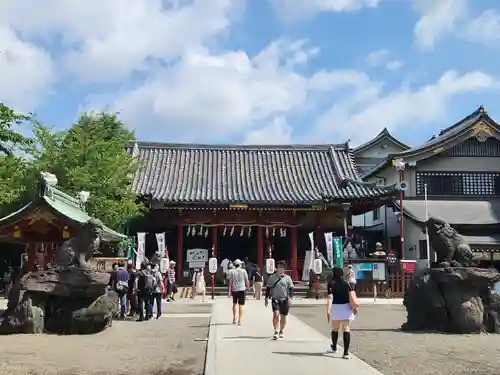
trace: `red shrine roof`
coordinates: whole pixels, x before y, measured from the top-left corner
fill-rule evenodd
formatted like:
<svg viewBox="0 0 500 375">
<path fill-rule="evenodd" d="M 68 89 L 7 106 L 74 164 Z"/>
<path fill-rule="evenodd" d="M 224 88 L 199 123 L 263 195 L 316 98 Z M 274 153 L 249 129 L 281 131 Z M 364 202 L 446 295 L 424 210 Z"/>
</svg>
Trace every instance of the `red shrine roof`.
<svg viewBox="0 0 500 375">
<path fill-rule="evenodd" d="M 239 204 L 259 204 L 282 205 L 315 204 L 337 201 L 343 202 L 355 199 L 379 197 L 393 195 L 394 187 L 378 187 L 362 182 L 357 170 L 349 144 L 256 146 L 228 145 L 207 145 L 137 142 L 127 150 L 139 159 L 139 167 L 133 179 L 133 189 L 138 196 L 170 204 Z"/>
</svg>

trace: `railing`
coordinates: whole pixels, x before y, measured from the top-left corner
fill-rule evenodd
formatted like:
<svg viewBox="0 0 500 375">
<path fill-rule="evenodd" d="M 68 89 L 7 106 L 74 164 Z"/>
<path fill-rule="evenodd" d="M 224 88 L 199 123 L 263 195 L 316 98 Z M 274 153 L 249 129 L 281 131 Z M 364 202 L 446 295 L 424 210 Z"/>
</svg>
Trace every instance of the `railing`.
<svg viewBox="0 0 500 375">
<path fill-rule="evenodd" d="M 403 298 L 406 291 L 412 279 L 413 274 L 409 273 L 398 273 L 396 274 L 389 274 L 386 282 L 377 282 L 377 297 L 396 298 Z M 361 280 L 357 282 L 356 291 L 359 297 L 373 297 L 373 282 L 365 282 Z"/>
</svg>

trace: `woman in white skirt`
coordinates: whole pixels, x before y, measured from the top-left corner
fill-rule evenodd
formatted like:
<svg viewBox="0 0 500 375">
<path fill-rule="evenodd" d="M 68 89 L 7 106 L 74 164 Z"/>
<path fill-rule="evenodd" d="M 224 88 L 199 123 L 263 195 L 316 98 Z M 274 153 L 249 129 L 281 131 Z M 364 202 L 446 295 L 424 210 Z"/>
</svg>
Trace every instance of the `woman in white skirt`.
<svg viewBox="0 0 500 375">
<path fill-rule="evenodd" d="M 328 285 L 327 316 L 327 320 L 331 322 L 332 326 L 331 337 L 332 342 L 331 349 L 333 352 L 337 352 L 337 343 L 339 335 L 339 331 L 342 331 L 344 348 L 343 359 L 349 359 L 349 349 L 351 336 L 350 329 L 351 322 L 354 320 L 358 306 L 356 294 L 353 286 L 344 279 L 344 273 L 342 268 L 334 267 L 333 272 L 332 279 Z"/>
</svg>

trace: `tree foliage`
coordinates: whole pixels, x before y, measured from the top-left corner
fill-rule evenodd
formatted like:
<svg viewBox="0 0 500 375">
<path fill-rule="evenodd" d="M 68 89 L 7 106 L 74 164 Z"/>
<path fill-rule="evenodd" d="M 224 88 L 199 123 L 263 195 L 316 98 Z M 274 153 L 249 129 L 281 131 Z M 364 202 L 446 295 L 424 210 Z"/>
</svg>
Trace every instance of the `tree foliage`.
<svg viewBox="0 0 500 375">
<path fill-rule="evenodd" d="M 31 170 L 32 176 L 42 171 L 46 171 L 55 174 L 58 179 L 58 186 L 69 194 L 76 194 L 83 190 L 91 193 L 86 207 L 90 215 L 99 218 L 108 226 L 114 229 L 122 229 L 128 219 L 138 215 L 142 212 L 142 205 L 136 203 L 136 198 L 130 189 L 131 178 L 136 168 L 134 158 L 125 151 L 125 146 L 136 139 L 134 133 L 128 130 L 120 120 L 113 114 L 101 113 L 85 113 L 67 131 L 55 132 L 48 128 L 39 124 L 34 127 L 35 144 L 31 149 L 32 163 Z"/>
<path fill-rule="evenodd" d="M 19 200 L 28 188 L 25 183 L 26 162 L 21 153 L 24 149 L 32 144 L 32 140 L 24 135 L 20 132 L 13 129 L 17 126 L 18 127 L 24 123 L 36 123 L 32 115 L 25 115 L 17 113 L 2 103 L 0 103 L 0 208 L 12 204 Z"/>
</svg>

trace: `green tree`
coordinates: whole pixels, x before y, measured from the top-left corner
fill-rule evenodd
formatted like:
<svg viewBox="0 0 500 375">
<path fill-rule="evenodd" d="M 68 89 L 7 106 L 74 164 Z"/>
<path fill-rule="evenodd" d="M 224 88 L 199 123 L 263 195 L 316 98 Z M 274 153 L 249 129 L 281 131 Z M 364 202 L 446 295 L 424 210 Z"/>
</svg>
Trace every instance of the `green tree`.
<svg viewBox="0 0 500 375">
<path fill-rule="evenodd" d="M 32 144 L 32 140 L 13 128 L 17 126 L 21 126 L 24 123 L 35 123 L 34 117 L 31 114 L 27 115 L 19 114 L 2 103 L 0 103 L 0 207 L 5 209 L 5 206 L 15 203 L 30 189 L 25 183 L 26 171 L 26 162 L 22 156 L 22 151 L 27 147 Z M 4 214 L 4 210 L 0 210 Z"/>
<path fill-rule="evenodd" d="M 105 225 L 117 230 L 122 229 L 128 220 L 140 214 L 144 207 L 136 202 L 136 197 L 130 189 L 131 179 L 136 168 L 136 164 L 133 157 L 127 153 L 125 149 L 126 145 L 135 140 L 135 133 L 128 130 L 115 114 L 99 113 L 85 113 L 66 132 L 54 132 L 50 129 L 40 125 L 36 126 L 34 132 L 37 146 L 32 148 L 33 164 L 32 172 L 46 171 L 55 174 L 58 179 L 58 186 L 70 194 L 76 194 L 82 190 L 90 192 L 87 208 L 89 214 L 102 220 Z"/>
</svg>

